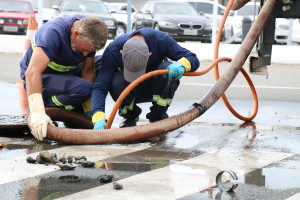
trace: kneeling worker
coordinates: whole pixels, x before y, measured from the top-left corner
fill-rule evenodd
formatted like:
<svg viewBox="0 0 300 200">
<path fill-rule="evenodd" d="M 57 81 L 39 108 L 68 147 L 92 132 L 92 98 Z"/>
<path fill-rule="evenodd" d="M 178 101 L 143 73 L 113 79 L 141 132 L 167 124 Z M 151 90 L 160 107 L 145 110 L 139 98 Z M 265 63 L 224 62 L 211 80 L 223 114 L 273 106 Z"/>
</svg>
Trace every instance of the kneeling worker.
<svg viewBox="0 0 300 200">
<path fill-rule="evenodd" d="M 92 86 L 96 76 L 96 69 L 99 64 L 100 67 L 100 58 L 95 57 L 96 51 L 101 49 L 106 45 L 108 34 L 108 30 L 106 24 L 100 19 L 96 17 L 88 17 L 80 15 L 60 17 L 43 24 L 37 32 L 20 64 L 21 78 L 24 82 L 24 86 L 27 91 L 29 104 L 30 114 L 28 121 L 28 125 L 36 139 L 41 140 L 46 137 L 48 124 L 53 124 L 50 118 L 45 112 L 45 107 L 59 107 L 71 110 L 77 107 L 81 107 L 84 102 L 90 98 Z"/>
<path fill-rule="evenodd" d="M 149 28 L 143 28 L 130 33 L 124 34 L 109 44 L 103 53 L 101 67 L 97 79 L 94 84 L 92 94 L 92 104 L 94 129 L 104 129 L 106 125 L 105 116 L 105 99 L 109 91 L 115 102 L 124 89 L 133 81 L 145 73 L 156 70 L 165 69 L 169 69 L 168 76 L 155 76 L 145 81 L 136 87 L 124 100 L 119 110 L 119 115 L 123 117 L 124 121 L 119 125 L 122 127 L 136 126 L 136 124 L 142 111 L 137 105 L 137 103 L 148 102 L 152 102 L 152 106 L 150 107 L 150 111 L 146 116 L 149 121 L 153 122 L 164 119 L 168 117 L 167 112 L 176 91 L 179 85 L 179 80 L 183 75 L 185 71 L 196 71 L 200 64 L 199 60 L 194 53 L 182 47 L 172 38 L 165 33 Z"/>
</svg>

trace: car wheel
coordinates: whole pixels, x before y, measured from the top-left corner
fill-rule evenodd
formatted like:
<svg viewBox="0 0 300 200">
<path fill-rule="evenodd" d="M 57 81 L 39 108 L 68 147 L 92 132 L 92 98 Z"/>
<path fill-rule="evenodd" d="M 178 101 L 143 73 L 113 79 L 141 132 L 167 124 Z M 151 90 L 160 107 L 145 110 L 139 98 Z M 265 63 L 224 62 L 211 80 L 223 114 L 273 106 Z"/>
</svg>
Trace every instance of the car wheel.
<svg viewBox="0 0 300 200">
<path fill-rule="evenodd" d="M 155 24 L 154 27 L 155 30 L 160 31 L 160 28 L 158 24 Z"/>
<path fill-rule="evenodd" d="M 133 24 L 132 27 L 132 31 L 136 31 L 137 29 L 136 24 Z"/>
<path fill-rule="evenodd" d="M 126 27 L 123 25 L 117 25 L 116 37 L 118 37 L 124 34 L 125 32 L 126 34 Z"/>
<path fill-rule="evenodd" d="M 221 36 L 221 41 L 225 41 L 226 39 L 225 32 L 223 32 Z"/>
</svg>

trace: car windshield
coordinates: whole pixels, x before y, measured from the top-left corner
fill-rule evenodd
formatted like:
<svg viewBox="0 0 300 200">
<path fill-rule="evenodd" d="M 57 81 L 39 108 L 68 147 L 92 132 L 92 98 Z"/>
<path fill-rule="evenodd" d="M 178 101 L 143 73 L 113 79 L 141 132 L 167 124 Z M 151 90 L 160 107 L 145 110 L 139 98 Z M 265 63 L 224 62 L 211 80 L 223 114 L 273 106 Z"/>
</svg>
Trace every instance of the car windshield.
<svg viewBox="0 0 300 200">
<path fill-rule="evenodd" d="M 3 0 L 1 1 L 0 2 L 0 11 L 5 12 L 12 12 L 23 13 L 27 13 L 32 14 L 33 12 L 33 10 L 31 6 L 28 2 L 20 1 Z"/>
<path fill-rule="evenodd" d="M 240 16 L 252 16 L 257 15 L 258 11 L 259 5 L 256 5 L 256 7 L 253 5 L 246 5 L 244 6 L 237 11 L 237 15 Z"/>
<path fill-rule="evenodd" d="M 104 14 L 108 14 L 108 11 L 105 5 L 99 2 L 95 1 L 77 1 L 71 0 L 73 1 L 67 1 L 62 5 L 61 10 L 62 11 L 71 11 L 84 12 L 99 13 Z"/>
<path fill-rule="evenodd" d="M 108 3 L 106 5 L 110 11 L 114 11 L 116 13 L 126 13 L 126 11 L 124 11 L 120 10 L 118 6 Z"/>
<path fill-rule="evenodd" d="M 168 3 L 159 3 L 155 5 L 155 13 L 160 14 L 170 14 L 187 15 L 197 15 L 197 13 L 193 8 L 193 7 L 188 4 L 184 4 Z"/>
</svg>

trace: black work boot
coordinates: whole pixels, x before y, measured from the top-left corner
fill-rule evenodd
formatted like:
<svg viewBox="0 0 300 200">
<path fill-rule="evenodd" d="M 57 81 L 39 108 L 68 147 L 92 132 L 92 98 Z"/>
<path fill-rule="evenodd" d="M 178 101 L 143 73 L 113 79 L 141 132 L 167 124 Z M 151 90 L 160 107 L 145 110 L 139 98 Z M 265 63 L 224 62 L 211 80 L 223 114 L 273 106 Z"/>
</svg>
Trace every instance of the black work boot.
<svg viewBox="0 0 300 200">
<path fill-rule="evenodd" d="M 124 121 L 120 123 L 119 127 L 121 128 L 128 127 L 136 126 L 136 123 L 139 119 L 139 117 L 131 119 L 127 118 L 124 118 Z"/>
</svg>

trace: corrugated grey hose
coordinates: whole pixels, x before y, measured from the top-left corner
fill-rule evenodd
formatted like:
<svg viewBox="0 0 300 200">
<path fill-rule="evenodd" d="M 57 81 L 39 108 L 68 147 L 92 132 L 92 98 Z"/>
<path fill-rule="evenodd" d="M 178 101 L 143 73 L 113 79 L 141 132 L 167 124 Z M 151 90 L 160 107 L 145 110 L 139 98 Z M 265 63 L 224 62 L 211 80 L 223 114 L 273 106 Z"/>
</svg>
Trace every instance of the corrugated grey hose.
<svg viewBox="0 0 300 200">
<path fill-rule="evenodd" d="M 97 144 L 116 143 L 131 142 L 166 133 L 182 127 L 201 115 L 213 105 L 223 94 L 232 82 L 242 67 L 254 46 L 256 41 L 267 23 L 271 14 L 275 7 L 277 2 L 276 0 L 267 0 L 264 4 L 254 23 L 251 27 L 248 33 L 235 56 L 229 66 L 226 72 L 223 74 L 215 85 L 199 103 L 195 103 L 191 109 L 183 113 L 163 120 L 148 124 L 133 127 L 98 130 L 72 129 L 49 126 L 48 127 L 47 139 L 66 143 L 77 144 Z M 61 116 L 61 111 L 56 114 Z"/>
</svg>

